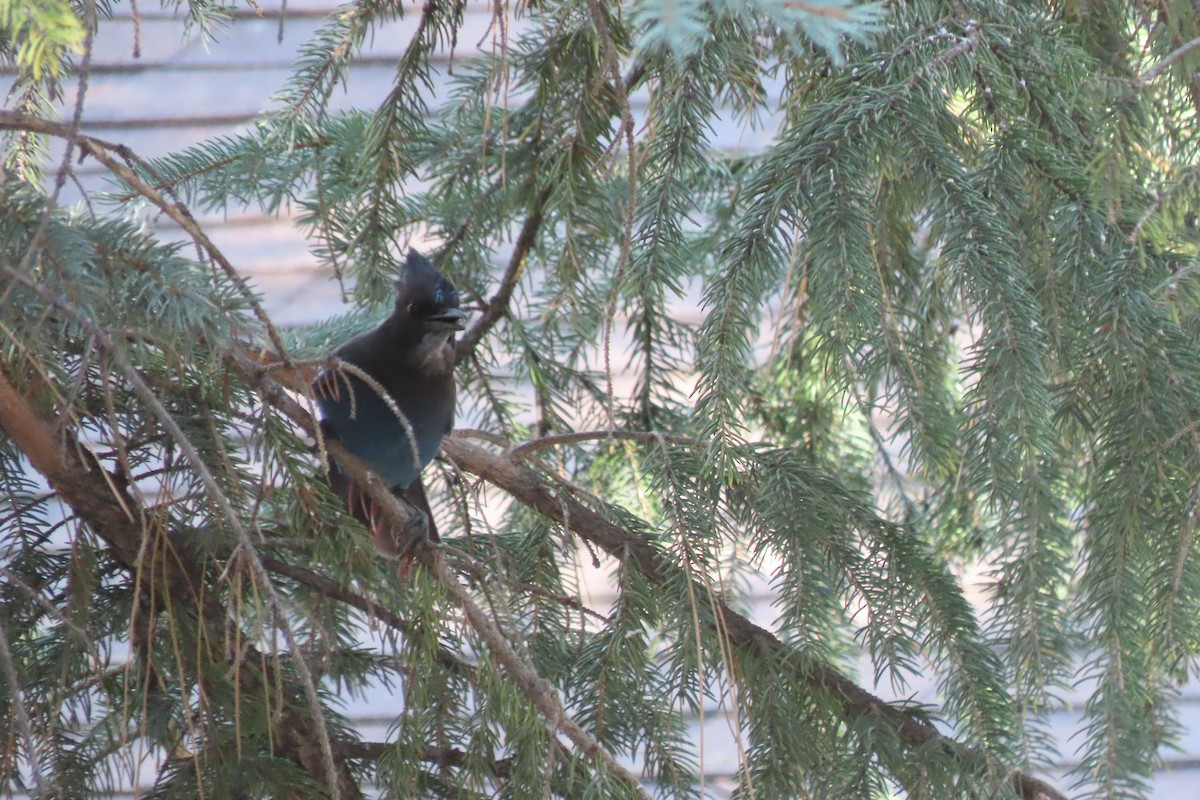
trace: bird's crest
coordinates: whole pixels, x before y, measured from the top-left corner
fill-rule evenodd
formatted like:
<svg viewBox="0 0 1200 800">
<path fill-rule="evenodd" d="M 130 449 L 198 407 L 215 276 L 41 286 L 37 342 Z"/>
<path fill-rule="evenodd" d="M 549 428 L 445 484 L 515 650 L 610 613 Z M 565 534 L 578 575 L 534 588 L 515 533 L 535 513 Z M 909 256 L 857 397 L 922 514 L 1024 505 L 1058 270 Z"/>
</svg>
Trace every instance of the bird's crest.
<svg viewBox="0 0 1200 800">
<path fill-rule="evenodd" d="M 451 282 L 443 275 L 420 253 L 411 247 L 400 274 L 396 279 L 395 284 L 398 294 L 402 297 L 415 297 L 422 293 L 437 306 L 454 308 L 459 305 L 458 293 Z"/>
</svg>

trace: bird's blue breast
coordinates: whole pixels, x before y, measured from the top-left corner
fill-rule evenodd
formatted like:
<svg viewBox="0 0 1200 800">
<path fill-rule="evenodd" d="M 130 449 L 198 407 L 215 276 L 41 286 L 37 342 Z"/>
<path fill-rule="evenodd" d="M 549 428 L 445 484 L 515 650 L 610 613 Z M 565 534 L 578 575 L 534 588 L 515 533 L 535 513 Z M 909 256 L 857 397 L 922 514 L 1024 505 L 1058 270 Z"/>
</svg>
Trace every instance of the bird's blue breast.
<svg viewBox="0 0 1200 800">
<path fill-rule="evenodd" d="M 416 455 L 408 432 L 395 413 L 372 389 L 356 377 L 344 373 L 336 377 L 336 391 L 330 391 L 331 380 L 317 394 L 317 401 L 323 421 L 332 428 L 339 440 L 359 458 L 390 487 L 407 488 L 436 454 L 445 432 L 445 421 L 426 419 L 419 406 L 398 406 L 417 436 Z"/>
</svg>

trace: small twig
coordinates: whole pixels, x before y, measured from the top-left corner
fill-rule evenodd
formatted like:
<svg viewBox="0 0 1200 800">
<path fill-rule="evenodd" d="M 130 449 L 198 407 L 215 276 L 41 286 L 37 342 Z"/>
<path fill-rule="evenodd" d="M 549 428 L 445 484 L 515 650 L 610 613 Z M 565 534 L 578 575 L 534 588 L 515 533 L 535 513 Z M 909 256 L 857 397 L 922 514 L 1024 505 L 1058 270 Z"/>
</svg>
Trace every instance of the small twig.
<svg viewBox="0 0 1200 800">
<path fill-rule="evenodd" d="M 83 55 L 78 71 L 78 84 L 73 112 L 69 124 L 62 126 L 66 146 L 59 166 L 56 172 L 54 187 L 48 197 L 36 230 L 29 240 L 30 244 L 20 261 L 19 271 L 27 272 L 41 240 L 58 205 L 58 200 L 69 175 L 73 174 L 71 166 L 78 140 L 90 74 L 93 46 L 97 22 L 95 0 L 83 0 L 86 31 L 83 47 Z"/>
<path fill-rule="evenodd" d="M 918 84 L 937 70 L 948 66 L 959 57 L 973 50 L 978 45 L 980 34 L 980 25 L 976 22 L 969 22 L 966 26 L 965 31 L 966 35 L 958 40 L 957 44 L 938 54 L 919 69 L 915 70 L 907 82 L 905 88 L 910 91 Z"/>
<path fill-rule="evenodd" d="M 471 207 L 461 219 L 453 234 L 443 242 L 436 257 L 432 259 L 436 268 L 441 268 L 441 260 L 447 256 L 465 237 L 485 203 L 491 199 L 504 185 L 502 180 L 497 180 L 476 197 Z"/>
<path fill-rule="evenodd" d="M 331 369 L 347 372 L 356 377 L 369 387 L 385 405 L 402 427 L 408 439 L 409 447 L 413 465 L 418 474 L 422 469 L 420 455 L 417 443 L 418 439 L 412 426 L 406 415 L 400 410 L 394 399 L 382 385 L 374 377 L 357 365 L 335 357 Z M 351 393 L 352 408 L 355 401 L 353 394 L 353 388 L 346 380 L 346 390 Z M 337 376 L 330 376 L 324 379 L 337 381 Z M 318 380 L 323 380 L 322 376 L 318 374 Z M 331 387 L 331 391 L 337 390 Z"/>
<path fill-rule="evenodd" d="M 269 556 L 264 556 L 260 559 L 267 570 L 295 581 L 329 599 L 336 600 L 358 609 L 392 629 L 405 634 L 411 634 L 413 627 L 409 621 L 379 603 L 352 590 L 332 578 Z M 438 647 L 437 662 L 461 675 L 471 675 L 475 669 L 474 665 L 446 649 Z"/>
<path fill-rule="evenodd" d="M 17 722 L 17 727 L 25 748 L 25 766 L 32 769 L 35 792 L 36 796 L 45 796 L 48 788 L 41 769 L 43 753 L 37 745 L 27 709 L 27 702 L 19 682 L 16 668 L 10 649 L 7 630 L 0 620 L 0 668 L 4 673 L 6 680 L 10 706 Z"/>
<path fill-rule="evenodd" d="M 588 7 L 594 26 L 601 41 L 607 66 L 612 80 L 613 90 L 617 93 L 621 122 L 621 130 L 626 140 L 627 156 L 627 178 L 628 188 L 624 214 L 624 230 L 605 317 L 604 342 L 603 346 L 606 382 L 607 411 L 611 422 L 615 419 L 611 351 L 612 326 L 625 273 L 631 261 L 633 233 L 637 204 L 637 155 L 634 136 L 634 121 L 629 99 L 628 86 L 620 71 L 619 57 L 605 18 L 599 0 L 588 0 Z"/>
<path fill-rule="evenodd" d="M 502 580 L 512 589 L 545 599 L 563 607 L 577 611 L 583 616 L 587 616 L 606 624 L 612 621 L 608 617 L 587 606 L 577 598 L 556 594 L 537 585 L 509 579 L 503 576 L 496 576 L 494 566 L 490 569 L 475 558 L 463 552 L 448 550 L 446 557 L 454 562 L 455 568 L 467 575 L 470 581 L 482 584 L 487 581 Z"/>
<path fill-rule="evenodd" d="M 44 595 L 26 582 L 22 577 L 6 567 L 0 565 L 0 574 L 7 585 L 17 589 L 45 611 L 49 615 L 54 617 L 68 629 L 85 648 L 91 649 L 99 662 L 99 651 L 94 650 L 94 643 L 91 637 L 84 627 L 46 599 Z"/>
<path fill-rule="evenodd" d="M 508 439 L 492 432 L 479 429 L 467 428 L 456 428 L 453 435 L 463 438 L 479 439 L 504 448 L 510 447 L 511 443 Z"/>
</svg>

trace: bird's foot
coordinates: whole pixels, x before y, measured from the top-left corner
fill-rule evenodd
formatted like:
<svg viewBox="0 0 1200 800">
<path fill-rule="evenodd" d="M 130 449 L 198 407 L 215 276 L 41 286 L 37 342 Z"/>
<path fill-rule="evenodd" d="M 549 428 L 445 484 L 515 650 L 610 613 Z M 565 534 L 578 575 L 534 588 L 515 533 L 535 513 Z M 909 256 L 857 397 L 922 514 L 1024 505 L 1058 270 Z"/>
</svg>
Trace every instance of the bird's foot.
<svg viewBox="0 0 1200 800">
<path fill-rule="evenodd" d="M 397 577 L 404 582 L 410 577 L 417 562 L 425 560 L 433 548 L 440 547 L 440 543 L 434 540 L 429 534 L 430 529 L 428 517 L 420 510 L 413 508 L 411 516 L 403 531 L 392 542 L 398 560 Z"/>
<path fill-rule="evenodd" d="M 401 497 L 408 513 L 403 525 L 399 527 L 381 519 L 372 526 L 375 548 L 379 553 L 387 558 L 410 562 L 424 551 L 437 544 L 431 521 L 426 513 Z"/>
</svg>

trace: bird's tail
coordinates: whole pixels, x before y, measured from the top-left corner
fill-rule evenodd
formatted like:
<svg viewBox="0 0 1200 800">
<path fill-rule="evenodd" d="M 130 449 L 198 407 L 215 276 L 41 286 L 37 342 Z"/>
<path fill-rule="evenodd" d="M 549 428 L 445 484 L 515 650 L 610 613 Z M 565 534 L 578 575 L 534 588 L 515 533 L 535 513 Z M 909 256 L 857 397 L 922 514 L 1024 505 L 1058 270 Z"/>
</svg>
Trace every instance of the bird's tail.
<svg viewBox="0 0 1200 800">
<path fill-rule="evenodd" d="M 394 524 L 363 489 L 335 465 L 331 469 L 329 477 L 331 486 L 345 504 L 348 512 L 372 533 L 376 550 L 382 555 L 391 559 L 410 559 L 417 545 L 424 540 L 435 542 L 440 540 L 422 481 L 418 478 L 406 489 L 392 488 L 393 494 L 416 512 L 403 527 Z"/>
</svg>

